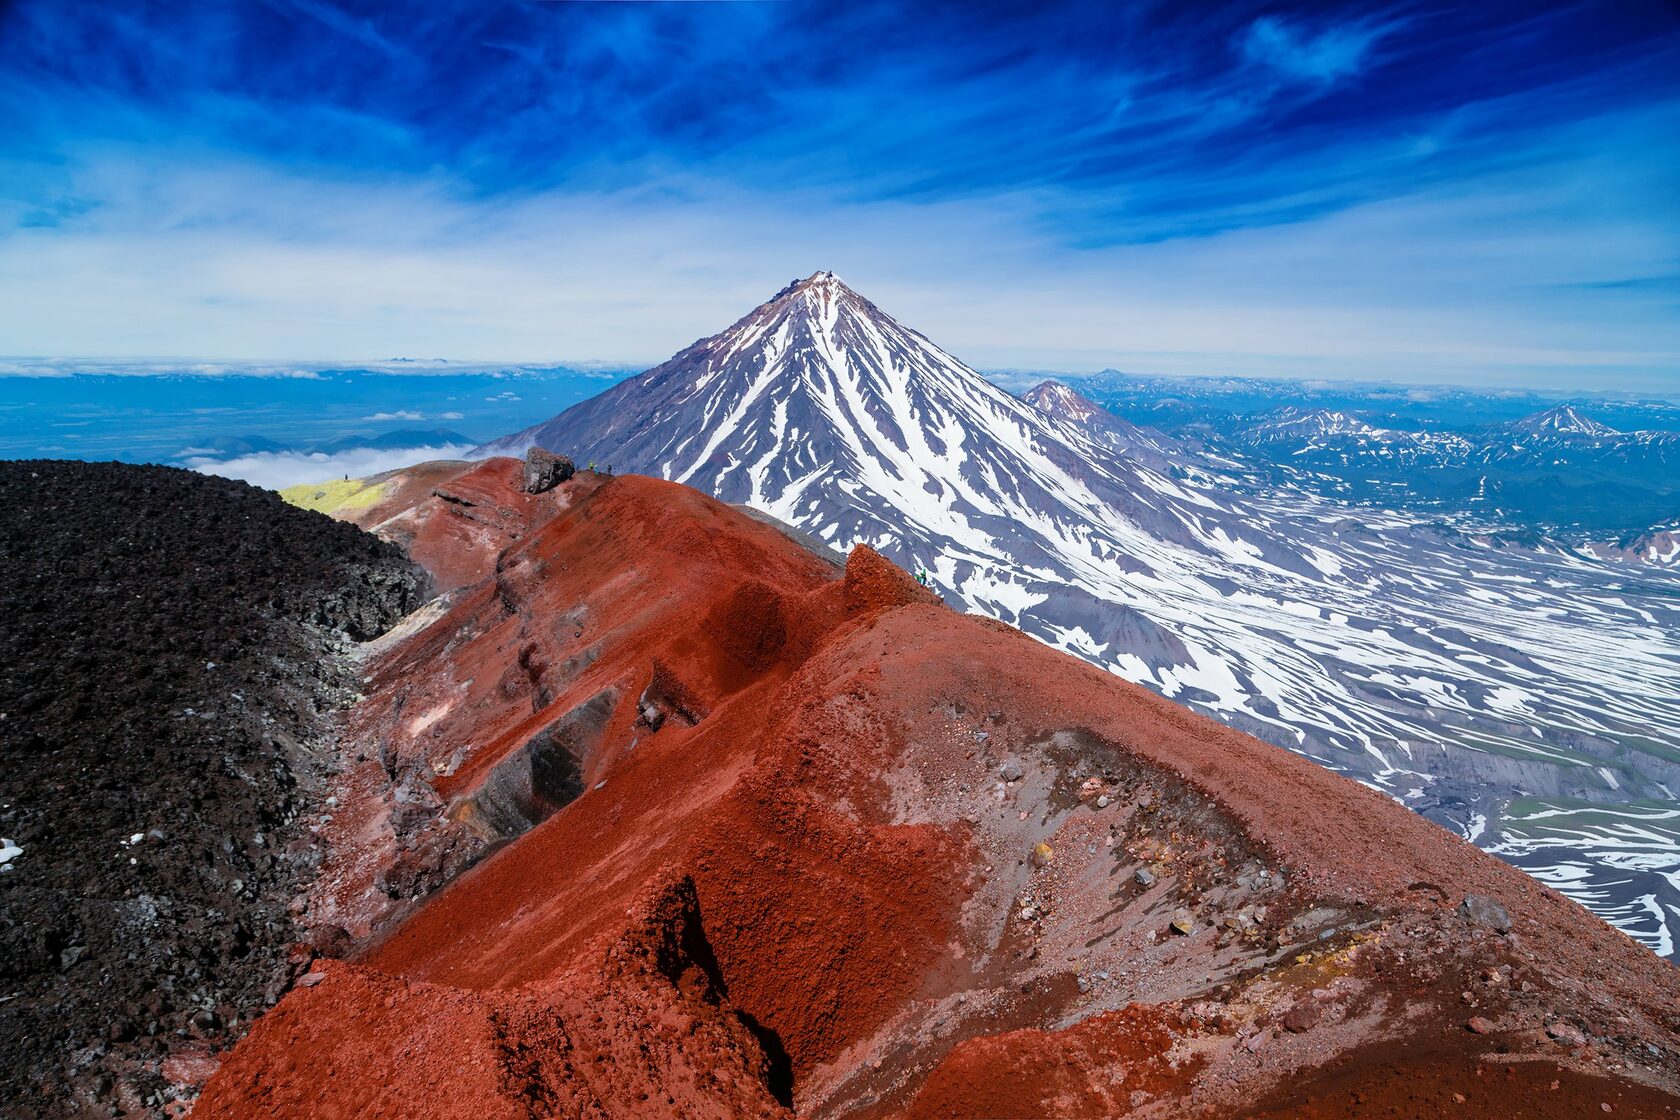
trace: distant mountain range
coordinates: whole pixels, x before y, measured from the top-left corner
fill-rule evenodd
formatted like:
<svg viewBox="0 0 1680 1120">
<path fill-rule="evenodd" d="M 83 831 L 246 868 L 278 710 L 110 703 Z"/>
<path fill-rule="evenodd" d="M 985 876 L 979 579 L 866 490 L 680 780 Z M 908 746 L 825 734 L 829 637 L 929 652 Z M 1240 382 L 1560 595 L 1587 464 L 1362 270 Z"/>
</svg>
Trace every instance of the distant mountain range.
<svg viewBox="0 0 1680 1120">
<path fill-rule="evenodd" d="M 1237 473 L 1253 474 L 1262 489 L 1294 488 L 1346 502 L 1411 512 L 1473 534 L 1529 535 L 1571 546 L 1597 545 L 1636 535 L 1680 519 L 1680 405 L 1672 401 L 1607 396 L 1573 401 L 1550 400 L 1537 394 L 1419 386 L 1205 377 L 1163 378 L 1106 371 L 1077 381 L 1080 391 L 1118 417 L 1231 461 Z"/>
<path fill-rule="evenodd" d="M 1680 924 L 1680 826 L 1651 822 L 1641 805 L 1675 803 L 1680 777 L 1680 581 L 1656 569 L 1636 585 L 1576 553 L 1488 547 L 1401 514 L 1350 509 L 1299 487 L 1274 487 L 1239 454 L 1246 446 L 1316 446 L 1413 446 L 1345 416 L 1274 415 L 1243 443 L 1221 432 L 1162 433 L 1128 422 L 1067 386 L 1039 385 L 1024 400 L 1009 395 L 826 272 L 787 287 L 731 327 L 548 421 L 479 448 L 479 454 L 518 454 L 535 445 L 624 471 L 675 479 L 761 510 L 840 549 L 867 542 L 908 568 L 926 566 L 947 601 L 1013 623 L 1032 635 L 1376 787 L 1555 884 L 1666 953 Z M 1557 417 L 1475 444 L 1598 446 L 1607 439 Z"/>
<path fill-rule="evenodd" d="M 1578 542 L 1606 534 L 1637 530 L 1680 515 L 1680 431 L 1620 432 L 1566 404 L 1514 420 L 1463 430 L 1411 430 L 1377 426 L 1352 413 L 1336 409 L 1285 406 L 1211 433 L 1260 463 L 1282 470 L 1309 487 L 1314 475 L 1337 482 L 1328 491 L 1339 497 L 1425 511 L 1474 515 L 1489 523 L 1536 529 Z"/>
<path fill-rule="evenodd" d="M 1339 410 L 1284 406 L 1235 431 L 1248 444 L 1286 443 L 1299 448 L 1428 448 L 1443 463 L 1531 460 L 1568 451 L 1590 450 L 1603 456 L 1614 455 L 1630 460 L 1643 456 L 1668 472 L 1680 467 L 1680 432 L 1662 431 L 1622 432 L 1582 415 L 1575 406 L 1564 404 L 1518 419 L 1464 432 L 1395 429 L 1376 426 L 1353 414 Z"/>
<path fill-rule="evenodd" d="M 1130 421 L 1170 431 L 1186 423 L 1205 423 L 1220 430 L 1254 420 L 1283 406 L 1344 412 L 1388 429 L 1468 431 L 1512 422 L 1567 404 L 1580 413 L 1619 431 L 1680 431 L 1680 399 L 1608 394 L 1567 398 L 1538 391 L 1441 385 L 1225 376 L 1155 376 L 1110 370 L 1073 379 L 1082 393 Z M 990 375 L 1004 383 L 1028 385 L 1047 375 L 1016 371 Z"/>
</svg>

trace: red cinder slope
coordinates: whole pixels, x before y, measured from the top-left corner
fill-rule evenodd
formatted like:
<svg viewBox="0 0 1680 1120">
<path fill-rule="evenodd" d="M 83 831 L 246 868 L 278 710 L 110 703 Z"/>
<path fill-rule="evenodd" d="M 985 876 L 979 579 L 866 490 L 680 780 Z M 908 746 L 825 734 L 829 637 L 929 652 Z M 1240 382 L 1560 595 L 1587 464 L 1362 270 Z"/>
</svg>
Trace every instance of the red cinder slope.
<svg viewBox="0 0 1680 1120">
<path fill-rule="evenodd" d="M 584 475 L 559 488 L 552 517 L 523 527 L 486 578 L 378 658 L 346 738 L 351 750 L 321 880 L 306 907 L 324 943 L 360 942 L 352 961 L 318 965 L 231 1055 L 199 1100 L 199 1117 L 669 1115 L 1163 1116 L 1264 1114 L 1513 1116 L 1608 1104 L 1619 1115 L 1674 1115 L 1680 985 L 1674 969 L 1573 904 L 1377 794 L 977 617 L 956 614 L 868 549 L 855 550 L 842 573 L 773 528 L 675 483 Z"/>
<path fill-rule="evenodd" d="M 405 546 L 412 557 L 432 574 L 438 592 L 447 592 L 478 582 L 489 574 L 499 553 L 532 527 L 562 508 L 573 492 L 555 491 L 532 495 L 521 490 L 523 464 L 517 459 L 500 457 L 474 462 L 442 460 L 372 476 L 363 482 L 381 488 L 377 500 L 333 514 Z"/>
</svg>

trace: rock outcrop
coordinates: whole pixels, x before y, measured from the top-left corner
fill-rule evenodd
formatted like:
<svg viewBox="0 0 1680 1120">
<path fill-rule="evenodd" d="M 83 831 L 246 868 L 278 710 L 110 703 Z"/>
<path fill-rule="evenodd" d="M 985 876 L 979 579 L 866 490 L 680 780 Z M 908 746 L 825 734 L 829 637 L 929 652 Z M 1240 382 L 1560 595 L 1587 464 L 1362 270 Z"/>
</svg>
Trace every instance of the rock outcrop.
<svg viewBox="0 0 1680 1120">
<path fill-rule="evenodd" d="M 523 473 L 523 488 L 526 493 L 541 494 L 572 478 L 576 470 L 572 460 L 566 456 L 553 453 L 539 447 L 532 447 L 526 452 Z"/>
</svg>

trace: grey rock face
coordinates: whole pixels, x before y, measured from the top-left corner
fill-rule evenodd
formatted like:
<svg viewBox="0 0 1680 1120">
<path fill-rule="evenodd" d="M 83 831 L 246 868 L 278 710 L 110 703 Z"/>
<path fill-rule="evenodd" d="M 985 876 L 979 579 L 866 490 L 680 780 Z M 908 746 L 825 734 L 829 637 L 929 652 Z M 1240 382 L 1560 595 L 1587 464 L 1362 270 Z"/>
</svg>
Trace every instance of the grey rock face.
<svg viewBox="0 0 1680 1120">
<path fill-rule="evenodd" d="M 526 451 L 523 475 L 523 489 L 528 493 L 542 493 L 573 477 L 575 470 L 573 462 L 568 456 L 555 454 L 540 447 L 533 447 Z"/>
<path fill-rule="evenodd" d="M 1478 895 L 1469 895 L 1463 901 L 1458 910 L 1459 916 L 1469 923 L 1491 929 L 1501 934 L 1509 932 L 1512 927 L 1511 919 L 1502 905 L 1489 897 Z"/>
</svg>

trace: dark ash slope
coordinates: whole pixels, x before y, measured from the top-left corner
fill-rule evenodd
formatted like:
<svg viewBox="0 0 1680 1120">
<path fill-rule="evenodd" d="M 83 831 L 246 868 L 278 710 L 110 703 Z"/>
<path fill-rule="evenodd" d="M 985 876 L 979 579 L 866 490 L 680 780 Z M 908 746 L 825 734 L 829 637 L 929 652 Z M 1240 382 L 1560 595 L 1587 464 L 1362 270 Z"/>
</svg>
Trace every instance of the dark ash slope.
<svg viewBox="0 0 1680 1120">
<path fill-rule="evenodd" d="M 0 834 L 23 849 L 0 870 L 0 1112 L 7 1116 L 140 1114 L 160 1103 L 162 1060 L 171 1052 L 216 1050 L 285 989 L 287 944 L 297 939 L 287 904 L 314 859 L 303 821 L 331 757 L 319 747 L 319 716 L 355 695 L 344 638 L 371 638 L 420 603 L 424 581 L 400 550 L 350 525 L 285 505 L 275 494 L 236 482 L 167 468 L 52 461 L 0 462 Z"/>
</svg>

